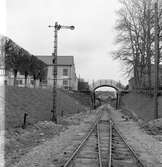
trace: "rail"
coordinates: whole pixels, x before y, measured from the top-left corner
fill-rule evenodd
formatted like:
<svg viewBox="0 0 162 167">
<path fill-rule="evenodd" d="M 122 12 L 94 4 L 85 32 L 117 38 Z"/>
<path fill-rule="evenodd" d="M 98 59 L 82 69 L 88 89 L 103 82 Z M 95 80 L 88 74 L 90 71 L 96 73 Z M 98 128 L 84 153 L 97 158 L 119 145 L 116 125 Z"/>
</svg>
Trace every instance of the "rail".
<svg viewBox="0 0 162 167">
<path fill-rule="evenodd" d="M 136 161 L 138 163 L 139 167 L 146 167 L 138 157 L 133 148 L 128 144 L 126 140 L 123 136 L 119 130 L 116 126 L 114 122 L 111 120 L 112 122 L 112 128 L 114 128 L 114 129 L 120 137 L 129 150 L 132 155 Z"/>
<path fill-rule="evenodd" d="M 111 167 L 112 151 L 112 122 L 110 119 L 109 124 L 109 160 L 108 167 Z"/>
<path fill-rule="evenodd" d="M 68 167 L 72 161 L 78 153 L 82 147 L 83 147 L 85 143 L 92 133 L 97 125 L 97 124 L 101 117 L 102 113 L 102 112 L 101 110 L 97 117 L 96 121 L 94 122 L 90 128 L 90 129 L 86 135 L 85 135 L 76 149 L 64 165 L 60 167 Z"/>
<path fill-rule="evenodd" d="M 103 127 L 100 126 L 102 126 L 102 122 L 101 118 L 102 114 L 102 112 L 101 110 L 98 114 L 96 119 L 89 129 L 89 131 L 83 137 L 81 141 L 78 145 L 77 147 L 69 158 L 65 163 L 65 164 L 60 167 L 66 167 L 70 166 L 74 159 L 75 158 L 86 143 L 86 142 L 91 135 L 96 129 L 96 133 L 97 147 L 98 166 L 100 167 L 104 166 L 105 161 L 107 165 L 105 166 L 110 167 L 114 164 L 112 156 L 114 154 L 113 147 L 114 147 L 114 143 L 113 136 L 118 137 L 127 151 L 129 152 L 129 155 L 135 164 L 139 167 L 146 167 L 138 157 L 133 148 L 128 144 L 126 140 L 122 135 L 118 128 L 113 121 L 114 120 L 109 119 L 107 120 L 109 129 L 105 130 L 108 132 L 109 139 L 107 139 L 107 142 L 109 142 L 107 148 L 107 155 L 106 162 L 104 156 L 102 158 L 102 150 L 101 148 L 105 145 L 101 145 L 105 142 L 102 143 L 101 141 L 102 141 L 104 137 L 100 135 L 104 133 L 105 135 L 105 132 L 101 131 Z M 126 157 L 126 161 L 127 159 L 129 157 Z"/>
<path fill-rule="evenodd" d="M 97 124 L 97 132 L 98 146 L 98 157 L 99 163 L 99 167 L 102 167 L 102 162 L 101 151 L 101 147 L 100 134 L 100 130 L 98 126 L 98 122 Z"/>
</svg>

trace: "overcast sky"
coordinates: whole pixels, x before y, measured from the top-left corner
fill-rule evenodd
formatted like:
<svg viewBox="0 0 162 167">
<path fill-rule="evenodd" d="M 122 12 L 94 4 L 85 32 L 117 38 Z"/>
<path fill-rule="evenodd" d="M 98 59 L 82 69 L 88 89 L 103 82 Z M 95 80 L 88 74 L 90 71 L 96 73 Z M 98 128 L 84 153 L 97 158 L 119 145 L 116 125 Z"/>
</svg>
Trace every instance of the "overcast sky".
<svg viewBox="0 0 162 167">
<path fill-rule="evenodd" d="M 37 55 L 50 55 L 53 51 L 53 29 L 48 28 L 48 25 L 54 25 L 55 21 L 62 25 L 74 25 L 76 29 L 72 31 L 63 29 L 59 31 L 58 38 L 58 55 L 73 55 L 75 59 L 75 63 L 77 75 L 83 78 L 87 81 L 91 82 L 92 80 L 103 79 L 110 79 L 119 80 L 125 84 L 127 83 L 126 79 L 122 75 L 121 71 L 122 69 L 120 63 L 116 61 L 112 60 L 111 50 L 112 52 L 115 47 L 114 43 L 115 37 L 115 32 L 114 28 L 117 17 L 116 12 L 119 8 L 119 4 L 118 0 L 6 0 L 7 11 L 7 17 L 6 21 L 7 31 L 6 30 L 7 36 L 14 40 L 18 44 L 31 53 Z"/>
</svg>

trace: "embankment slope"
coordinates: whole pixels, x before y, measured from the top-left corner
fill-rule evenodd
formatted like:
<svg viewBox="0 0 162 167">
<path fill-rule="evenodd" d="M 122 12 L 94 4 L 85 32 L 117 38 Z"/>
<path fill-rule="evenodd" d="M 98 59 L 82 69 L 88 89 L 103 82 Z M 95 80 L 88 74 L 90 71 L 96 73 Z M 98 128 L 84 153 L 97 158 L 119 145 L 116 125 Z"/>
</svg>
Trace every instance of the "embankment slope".
<svg viewBox="0 0 162 167">
<path fill-rule="evenodd" d="M 139 118 L 145 120 L 143 121 L 148 121 L 154 119 L 154 112 L 153 97 L 147 96 L 143 94 L 135 93 L 129 93 L 125 95 L 121 98 L 121 103 L 122 107 L 123 107 L 134 112 Z M 158 101 L 158 105 L 159 117 L 162 117 L 162 96 L 159 96 Z"/>
<path fill-rule="evenodd" d="M 26 112 L 28 114 L 27 119 L 27 123 L 33 124 L 39 121 L 50 120 L 52 115 L 51 111 L 52 107 L 52 90 L 50 89 L 44 89 L 36 88 L 38 89 L 25 88 L 21 88 L 11 87 L 7 86 L 5 89 L 5 102 L 4 100 L 5 106 L 5 127 L 6 129 L 21 126 L 23 122 L 24 113 Z M 60 90 L 57 90 L 57 112 L 60 117 L 62 113 L 64 115 L 68 114 L 72 114 L 87 110 L 88 104 L 84 105 L 84 100 L 83 102 L 82 98 L 89 98 L 85 95 L 84 95 L 76 100 L 76 98 L 72 96 L 74 95 L 69 95 Z"/>
</svg>

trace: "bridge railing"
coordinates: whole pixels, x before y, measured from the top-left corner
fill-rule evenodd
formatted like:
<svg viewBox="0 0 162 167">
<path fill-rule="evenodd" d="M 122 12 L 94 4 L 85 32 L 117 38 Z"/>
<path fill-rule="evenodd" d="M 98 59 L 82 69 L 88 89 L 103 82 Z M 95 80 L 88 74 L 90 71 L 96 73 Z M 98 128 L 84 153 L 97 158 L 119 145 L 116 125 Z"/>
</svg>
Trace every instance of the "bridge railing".
<svg viewBox="0 0 162 167">
<path fill-rule="evenodd" d="M 102 79 L 103 80 L 99 80 L 95 82 L 94 81 L 90 87 L 91 91 L 92 90 L 100 86 L 104 85 L 108 85 L 113 87 L 117 87 L 115 88 L 123 90 L 124 89 L 124 85 L 123 85 L 119 82 L 109 79 L 108 80 Z"/>
</svg>

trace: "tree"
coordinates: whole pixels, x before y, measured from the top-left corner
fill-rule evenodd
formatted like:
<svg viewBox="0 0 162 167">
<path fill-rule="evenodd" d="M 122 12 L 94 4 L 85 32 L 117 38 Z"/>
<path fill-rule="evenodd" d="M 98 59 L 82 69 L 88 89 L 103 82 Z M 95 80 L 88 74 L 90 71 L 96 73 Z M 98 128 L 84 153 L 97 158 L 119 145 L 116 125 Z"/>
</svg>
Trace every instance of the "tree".
<svg viewBox="0 0 162 167">
<path fill-rule="evenodd" d="M 14 75 L 14 87 L 16 84 L 17 72 L 19 72 L 24 75 L 25 75 L 25 86 L 26 86 L 28 74 L 29 74 L 30 58 L 30 54 L 25 50 L 19 46 L 15 44 L 12 40 L 8 39 L 7 38 L 5 45 L 5 67 L 7 71 L 13 71 Z"/>
<path fill-rule="evenodd" d="M 19 56 L 20 56 L 18 52 L 19 52 L 19 50 L 17 46 L 10 40 L 6 40 L 5 47 L 5 69 L 9 71 L 11 71 L 12 70 L 14 74 L 14 87 L 16 84 L 17 72 L 18 72 L 20 64 L 21 64 L 21 62 L 19 58 Z"/>
<path fill-rule="evenodd" d="M 40 79 L 40 83 L 45 77 L 47 73 L 47 71 L 46 64 L 40 60 L 36 57 L 32 55 L 24 49 L 17 45 L 11 40 L 7 38 L 6 38 L 4 46 L 5 54 L 5 69 L 8 71 L 12 71 L 14 74 L 14 86 L 16 85 L 17 73 L 20 72 L 20 74 L 24 75 L 25 77 L 25 86 L 27 86 L 27 79 L 29 75 L 33 76 L 34 82 L 34 88 L 36 79 Z"/>
<path fill-rule="evenodd" d="M 36 57 L 32 55 L 30 61 L 30 68 L 29 72 L 30 70 L 30 75 L 34 76 L 33 77 L 34 83 L 34 89 L 36 85 L 36 80 L 39 72 L 38 69 L 37 58 Z"/>
<path fill-rule="evenodd" d="M 30 75 L 32 75 L 34 80 L 34 88 L 36 85 L 36 79 L 40 79 L 39 80 L 41 84 L 42 80 L 46 78 L 47 72 L 46 64 L 34 56 L 32 54 L 30 62 Z"/>
<path fill-rule="evenodd" d="M 147 75 L 148 81 L 148 87 L 151 88 L 151 65 L 152 59 L 154 55 L 154 8 L 152 0 L 120 0 L 120 2 L 122 6 L 120 10 L 118 12 L 118 18 L 117 22 L 116 27 L 115 27 L 118 33 L 117 35 L 116 42 L 119 46 L 118 49 L 113 52 L 113 57 L 122 61 L 124 64 L 126 68 L 126 73 L 129 74 L 134 74 L 135 84 L 137 88 L 142 88 L 145 84 L 143 79 L 144 75 L 148 74 Z"/>
<path fill-rule="evenodd" d="M 40 86 L 42 86 L 42 81 L 48 79 L 46 78 L 47 76 L 47 65 L 41 61 L 39 59 L 38 63 L 39 61 L 39 65 L 38 70 L 39 70 L 38 77 L 40 82 Z"/>
<path fill-rule="evenodd" d="M 23 49 L 20 49 L 19 55 L 20 54 L 21 55 L 20 58 L 19 57 L 21 64 L 20 62 L 19 70 L 21 74 L 25 76 L 25 87 L 27 87 L 27 79 L 30 72 L 30 61 L 31 57 L 29 53 Z"/>
</svg>

